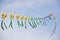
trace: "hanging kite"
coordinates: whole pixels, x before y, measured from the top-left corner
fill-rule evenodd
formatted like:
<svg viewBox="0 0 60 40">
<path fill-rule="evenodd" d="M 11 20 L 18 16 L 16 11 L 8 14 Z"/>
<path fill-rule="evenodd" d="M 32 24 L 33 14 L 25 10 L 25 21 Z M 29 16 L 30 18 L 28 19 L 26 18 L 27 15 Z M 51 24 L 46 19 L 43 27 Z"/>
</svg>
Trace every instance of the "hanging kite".
<svg viewBox="0 0 60 40">
<path fill-rule="evenodd" d="M 10 21 L 11 19 L 9 27 L 10 27 L 10 25 L 13 30 L 12 21 L 14 18 L 14 14 L 10 14 Z"/>
<path fill-rule="evenodd" d="M 6 29 L 7 29 L 7 27 L 4 21 L 6 19 L 7 15 L 6 13 L 4 13 L 2 14 L 1 28 L 2 28 L 2 30 L 4 30 L 4 26 L 5 26 Z M 4 25 L 4 26 L 3 25 Z"/>
<path fill-rule="evenodd" d="M 27 21 L 28 23 L 33 29 L 37 27 L 37 26 L 41 24 L 42 25 L 47 25 L 47 21 L 48 22 L 51 20 L 53 20 L 55 27 L 53 30 L 53 33 L 51 33 L 51 37 L 55 32 L 56 28 L 56 18 L 54 14 L 49 14 L 49 15 L 42 18 L 40 17 L 31 17 L 19 15 L 17 14 L 18 15 L 10 14 L 10 16 L 9 16 L 11 21 L 10 22 L 9 27 L 13 29 L 13 19 L 16 18 L 18 27 L 22 26 L 20 27 L 24 26 L 26 30 L 27 28 Z M 8 29 L 6 28 L 9 26 L 6 26 L 4 19 L 5 21 L 8 15 L 6 13 L 2 13 L 2 17 L 1 26 L 2 30 Z"/>
</svg>

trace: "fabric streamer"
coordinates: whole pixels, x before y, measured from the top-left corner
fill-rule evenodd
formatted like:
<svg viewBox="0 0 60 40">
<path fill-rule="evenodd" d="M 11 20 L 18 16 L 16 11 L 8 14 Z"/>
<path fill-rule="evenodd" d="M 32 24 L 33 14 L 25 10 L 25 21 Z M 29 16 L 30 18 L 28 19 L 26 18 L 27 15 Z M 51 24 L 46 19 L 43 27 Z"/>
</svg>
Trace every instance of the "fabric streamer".
<svg viewBox="0 0 60 40">
<path fill-rule="evenodd" d="M 52 14 L 48 15 L 53 17 L 52 21 L 53 20 L 55 26 L 52 32 L 50 38 L 56 31 L 57 22 L 56 24 L 56 18 L 54 14 Z M 51 19 L 50 17 L 49 19 Z"/>
</svg>

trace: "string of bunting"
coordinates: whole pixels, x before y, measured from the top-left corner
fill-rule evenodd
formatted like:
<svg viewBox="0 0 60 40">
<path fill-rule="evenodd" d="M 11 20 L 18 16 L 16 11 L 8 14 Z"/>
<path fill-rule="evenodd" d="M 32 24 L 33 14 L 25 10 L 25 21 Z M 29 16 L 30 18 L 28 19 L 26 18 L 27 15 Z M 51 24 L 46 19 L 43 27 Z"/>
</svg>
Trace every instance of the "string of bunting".
<svg viewBox="0 0 60 40">
<path fill-rule="evenodd" d="M 24 26 L 26 30 L 27 28 L 27 21 L 28 23 L 33 29 L 37 27 L 38 25 L 42 24 L 43 25 L 47 25 L 47 21 L 48 22 L 51 20 L 53 20 L 55 27 L 53 30 L 53 33 L 51 33 L 52 36 L 54 32 L 55 34 L 56 26 L 56 18 L 54 14 L 53 13 L 49 14 L 49 15 L 42 18 L 40 17 L 31 17 L 19 15 L 17 14 L 18 15 L 10 14 L 9 18 L 10 16 L 10 21 L 11 19 L 9 26 L 7 26 L 13 29 L 13 24 L 12 26 L 13 22 L 13 19 L 16 18 L 17 19 L 17 23 L 18 27 L 23 26 Z M 8 29 L 7 28 L 7 27 L 4 20 L 8 17 L 8 15 L 4 12 L 3 11 L 2 16 L 1 26 L 2 30 Z"/>
</svg>

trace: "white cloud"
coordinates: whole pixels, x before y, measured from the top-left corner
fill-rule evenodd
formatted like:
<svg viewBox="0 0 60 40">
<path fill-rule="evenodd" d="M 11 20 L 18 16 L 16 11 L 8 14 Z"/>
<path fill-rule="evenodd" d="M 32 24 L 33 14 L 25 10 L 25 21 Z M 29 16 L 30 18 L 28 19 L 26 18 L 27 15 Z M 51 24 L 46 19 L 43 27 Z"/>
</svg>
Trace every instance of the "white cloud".
<svg viewBox="0 0 60 40">
<path fill-rule="evenodd" d="M 29 8 L 33 7 L 37 6 L 35 7 L 42 6 L 48 5 L 54 3 L 54 0 L 26 0 L 24 1 L 14 1 L 13 3 L 3 4 L 2 3 L 2 8 L 5 9 L 12 9 L 13 11 L 17 9 L 21 9 L 20 8 L 23 10 L 27 10 Z"/>
<path fill-rule="evenodd" d="M 29 8 L 34 6 L 32 5 L 38 5 L 39 3 L 40 6 L 50 4 L 54 2 L 54 0 L 30 0 L 32 1 L 28 0 L 29 1 L 25 0 L 27 1 L 23 1 L 19 2 L 21 1 L 16 1 L 12 3 L 9 3 L 5 5 L 1 5 L 4 7 L 11 8 L 19 8 L 26 7 Z"/>
<path fill-rule="evenodd" d="M 17 2 L 6 4 L 7 5 L 2 5 L 2 7 L 11 8 L 17 8 L 28 7 L 28 8 L 33 6 L 33 2 L 29 1 L 30 2 Z"/>
<path fill-rule="evenodd" d="M 54 3 L 54 0 L 34 0 L 34 2 L 33 0 L 34 4 L 39 5 L 37 6 L 42 6 L 52 4 Z"/>
<path fill-rule="evenodd" d="M 2 10 L 6 10 L 7 9 L 8 10 L 9 9 L 13 11 L 17 9 L 20 9 L 25 10 L 29 8 L 33 7 L 33 2 L 32 1 L 24 2 L 16 1 L 12 3 L 4 4 L 2 6 Z"/>
</svg>

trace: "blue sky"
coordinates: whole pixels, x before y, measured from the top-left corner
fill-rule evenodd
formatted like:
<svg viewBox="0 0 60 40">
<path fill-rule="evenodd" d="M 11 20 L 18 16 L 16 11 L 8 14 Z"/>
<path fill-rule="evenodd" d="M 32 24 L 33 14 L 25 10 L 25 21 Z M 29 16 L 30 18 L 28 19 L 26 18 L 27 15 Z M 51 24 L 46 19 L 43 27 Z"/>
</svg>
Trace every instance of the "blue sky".
<svg viewBox="0 0 60 40">
<path fill-rule="evenodd" d="M 39 25 L 37 28 L 33 29 L 28 25 L 30 24 L 26 25 L 29 27 L 28 28 L 27 30 L 23 28 L 17 28 L 17 24 L 18 23 L 12 22 L 16 24 L 14 24 L 14 29 L 12 30 L 13 29 L 8 29 L 5 31 L 0 30 L 0 36 L 1 34 L 0 39 L 3 40 L 60 40 L 59 36 L 60 38 L 59 34 L 60 36 L 60 26 L 59 28 L 60 24 L 59 26 L 60 22 L 60 0 L 0 0 L 0 13 L 2 12 L 6 12 L 8 14 L 12 14 L 10 13 L 24 15 L 25 16 L 39 17 L 43 17 L 49 15 L 50 13 L 54 13 L 56 17 L 57 21 L 56 19 L 57 23 L 57 27 L 56 32 L 51 38 L 50 36 L 52 29 L 53 31 L 54 26 L 52 22 L 48 23 L 48 25 L 46 26 Z M 8 20 L 9 16 L 6 21 L 5 21 L 7 25 L 8 25 L 10 21 L 9 18 Z M 0 17 L 0 21 L 1 23 L 1 19 Z M 15 19 L 14 21 L 16 21 Z M 0 16 L 1 16 L 2 15 L 0 15 Z M 33 15 L 34 15 L 35 16 L 33 16 Z M 15 25 L 16 25 L 16 26 L 15 27 Z"/>
</svg>

